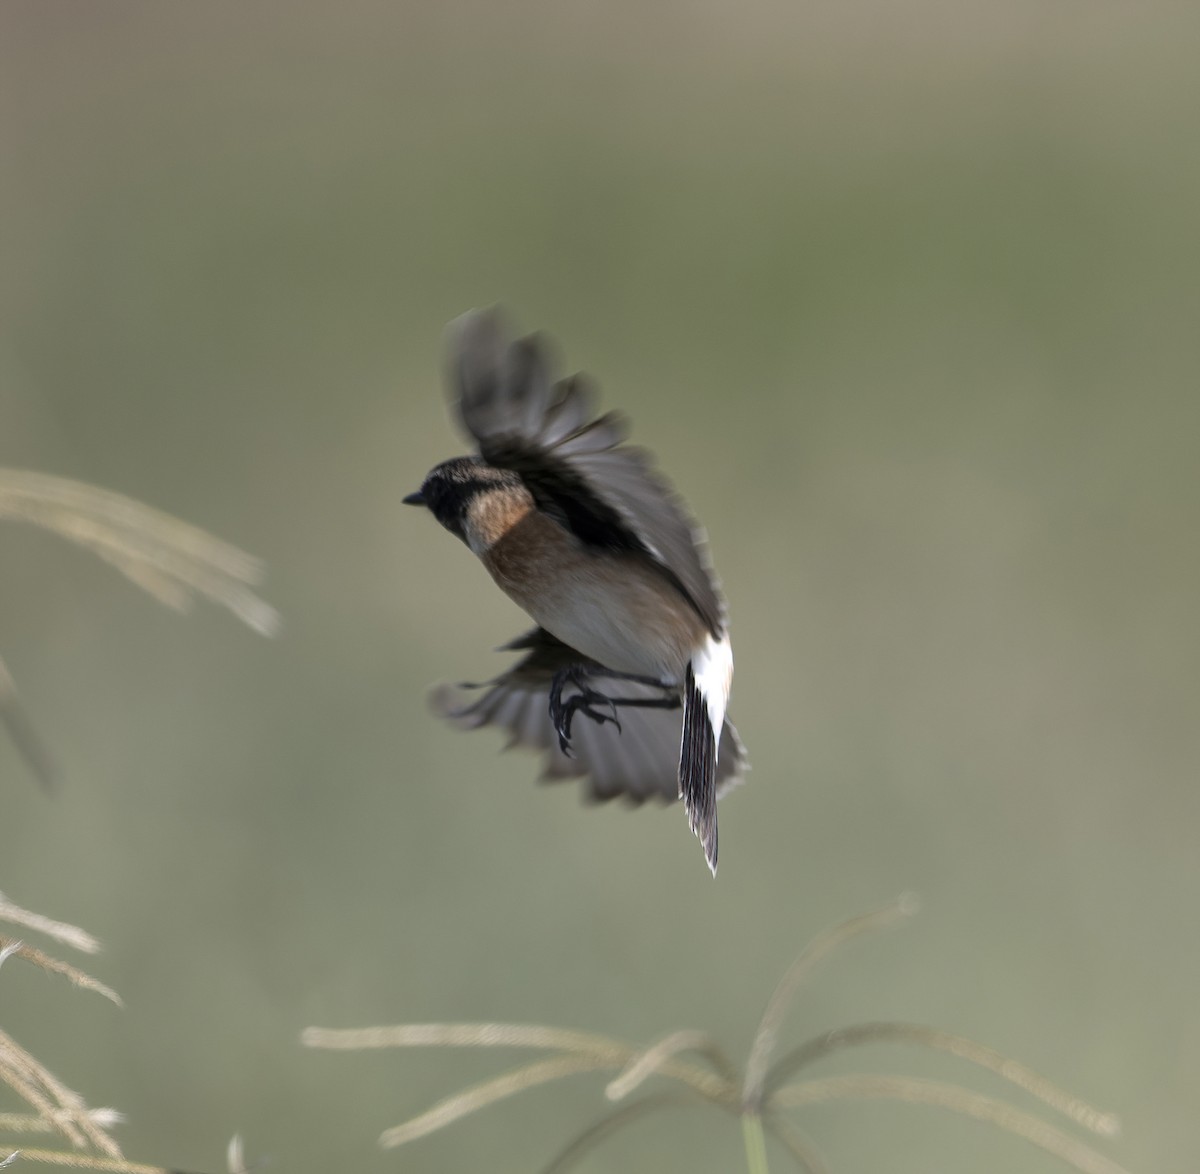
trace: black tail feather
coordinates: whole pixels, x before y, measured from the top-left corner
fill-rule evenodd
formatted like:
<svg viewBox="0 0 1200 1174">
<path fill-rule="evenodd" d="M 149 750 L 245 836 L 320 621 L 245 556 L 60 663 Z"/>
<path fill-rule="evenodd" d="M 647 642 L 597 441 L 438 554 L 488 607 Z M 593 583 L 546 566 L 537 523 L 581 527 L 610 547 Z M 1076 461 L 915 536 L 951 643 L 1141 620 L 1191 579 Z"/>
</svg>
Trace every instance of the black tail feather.
<svg viewBox="0 0 1200 1174">
<path fill-rule="evenodd" d="M 706 702 L 695 681 L 690 663 L 687 668 L 684 703 L 684 717 L 679 769 L 679 787 L 692 830 L 701 840 L 710 869 L 715 877 L 717 868 L 718 838 L 716 803 L 716 738 L 709 716 Z"/>
</svg>

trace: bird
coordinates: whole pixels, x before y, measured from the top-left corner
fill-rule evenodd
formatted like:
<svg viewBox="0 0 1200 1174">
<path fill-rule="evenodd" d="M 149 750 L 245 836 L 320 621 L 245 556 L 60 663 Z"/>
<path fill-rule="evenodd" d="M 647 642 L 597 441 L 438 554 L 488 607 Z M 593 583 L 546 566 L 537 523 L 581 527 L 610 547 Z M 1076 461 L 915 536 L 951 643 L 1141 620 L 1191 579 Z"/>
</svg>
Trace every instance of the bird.
<svg viewBox="0 0 1200 1174">
<path fill-rule="evenodd" d="M 747 767 L 746 752 L 726 712 L 734 672 L 726 605 L 701 532 L 647 450 L 628 444 L 629 423 L 619 412 L 596 415 L 594 382 L 582 373 L 559 378 L 553 344 L 540 333 L 516 338 L 503 311 L 496 307 L 467 312 L 447 327 L 448 391 L 452 406 L 477 452 L 438 463 L 403 503 L 423 507 L 477 557 L 503 592 L 537 624 L 499 650 L 524 653 L 515 664 L 488 682 L 437 687 L 430 696 L 433 711 L 461 728 L 499 727 L 511 735 L 508 743 L 546 752 L 543 780 L 582 777 L 587 798 L 598 802 L 621 797 L 636 805 L 652 798 L 667 802 L 681 799 L 714 878 L 718 861 L 717 799 L 740 781 Z"/>
</svg>

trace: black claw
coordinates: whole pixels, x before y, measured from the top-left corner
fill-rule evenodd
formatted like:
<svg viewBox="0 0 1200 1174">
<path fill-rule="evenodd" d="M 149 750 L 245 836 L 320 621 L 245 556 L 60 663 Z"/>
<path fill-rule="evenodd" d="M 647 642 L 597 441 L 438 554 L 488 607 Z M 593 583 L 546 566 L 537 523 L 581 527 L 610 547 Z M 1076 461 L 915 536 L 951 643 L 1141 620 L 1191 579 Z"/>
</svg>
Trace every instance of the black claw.
<svg viewBox="0 0 1200 1174">
<path fill-rule="evenodd" d="M 559 742 L 559 747 L 562 753 L 568 757 L 573 757 L 570 748 L 570 735 L 571 715 L 572 711 L 565 706 L 556 717 L 552 714 Z"/>
<path fill-rule="evenodd" d="M 612 722 L 620 735 L 623 731 L 617 709 L 623 705 L 638 708 L 678 708 L 681 704 L 681 697 L 672 686 L 649 678 L 615 672 L 598 666 L 581 664 L 568 666 L 555 673 L 549 692 L 549 715 L 557 735 L 560 749 L 564 755 L 571 758 L 570 739 L 572 722 L 576 712 L 580 712 L 599 725 Z M 615 698 L 588 687 L 587 678 L 596 675 L 622 680 L 630 680 L 665 690 L 665 696 L 653 698 Z M 567 685 L 573 685 L 578 691 L 564 700 L 563 693 Z M 597 706 L 606 706 L 609 712 L 602 712 Z"/>
<path fill-rule="evenodd" d="M 615 700 L 596 690 L 589 688 L 586 683 L 588 669 L 583 666 L 571 666 L 557 673 L 550 689 L 549 702 L 550 716 L 558 737 L 560 750 L 570 758 L 570 738 L 573 719 L 576 712 L 581 712 L 590 719 L 601 725 L 610 722 L 615 725 L 619 733 L 623 730 L 617 715 L 617 704 Z M 574 685 L 578 692 L 564 700 L 563 693 L 567 685 Z M 605 706 L 609 712 L 604 712 L 597 706 Z"/>
<path fill-rule="evenodd" d="M 578 708 L 587 716 L 600 725 L 610 721 L 620 729 L 620 723 L 617 716 L 617 707 L 614 700 L 606 695 L 598 692 L 589 690 L 580 695 Z M 601 703 L 609 707 L 610 714 L 600 713 L 592 707 L 597 703 Z"/>
<path fill-rule="evenodd" d="M 623 730 L 617 714 L 617 706 L 612 698 L 593 690 L 585 689 L 581 692 L 569 698 L 563 703 L 559 697 L 557 707 L 552 699 L 551 714 L 559 740 L 559 747 L 566 756 L 571 757 L 570 746 L 571 728 L 575 714 L 579 712 L 598 724 L 613 723 L 620 734 Z M 607 706 L 610 712 L 603 712 L 595 707 L 601 704 Z"/>
</svg>

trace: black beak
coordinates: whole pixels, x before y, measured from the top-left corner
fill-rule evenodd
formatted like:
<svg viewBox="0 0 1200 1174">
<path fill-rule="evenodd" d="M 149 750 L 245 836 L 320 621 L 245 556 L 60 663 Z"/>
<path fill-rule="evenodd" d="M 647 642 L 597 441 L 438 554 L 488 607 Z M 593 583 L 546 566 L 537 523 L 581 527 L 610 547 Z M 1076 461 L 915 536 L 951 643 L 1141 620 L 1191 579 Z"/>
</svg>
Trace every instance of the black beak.
<svg viewBox="0 0 1200 1174">
<path fill-rule="evenodd" d="M 425 506 L 427 503 L 420 490 L 408 495 L 402 499 L 404 504 L 416 506 Z"/>
</svg>

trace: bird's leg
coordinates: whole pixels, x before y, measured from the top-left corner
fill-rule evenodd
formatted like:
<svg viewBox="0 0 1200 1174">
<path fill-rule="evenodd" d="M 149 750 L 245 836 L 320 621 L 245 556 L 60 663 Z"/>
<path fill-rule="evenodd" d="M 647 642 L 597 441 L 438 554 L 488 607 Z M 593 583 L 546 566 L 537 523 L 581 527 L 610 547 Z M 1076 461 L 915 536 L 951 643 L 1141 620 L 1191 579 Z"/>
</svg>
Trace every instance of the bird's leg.
<svg viewBox="0 0 1200 1174">
<path fill-rule="evenodd" d="M 642 697 L 632 698 L 614 698 L 605 696 L 605 700 L 611 705 L 617 707 L 665 709 L 669 710 L 681 708 L 683 703 L 682 698 L 677 695 L 671 693 L 659 698 L 646 698 Z M 665 689 L 670 687 L 655 683 Z"/>
<path fill-rule="evenodd" d="M 560 750 L 570 756 L 570 731 L 574 715 L 578 710 L 597 723 L 613 722 L 620 734 L 621 727 L 616 711 L 619 706 L 646 708 L 678 708 L 682 700 L 675 694 L 661 698 L 614 698 L 588 687 L 586 682 L 589 677 L 599 676 L 613 679 L 633 681 L 667 690 L 672 687 L 653 678 L 621 673 L 596 665 L 580 665 L 569 666 L 557 672 L 551 685 L 549 700 L 550 715 L 559 739 Z M 564 701 L 562 694 L 567 685 L 574 685 L 578 691 Z M 606 705 L 612 713 L 602 713 L 594 707 L 600 704 Z"/>
</svg>

